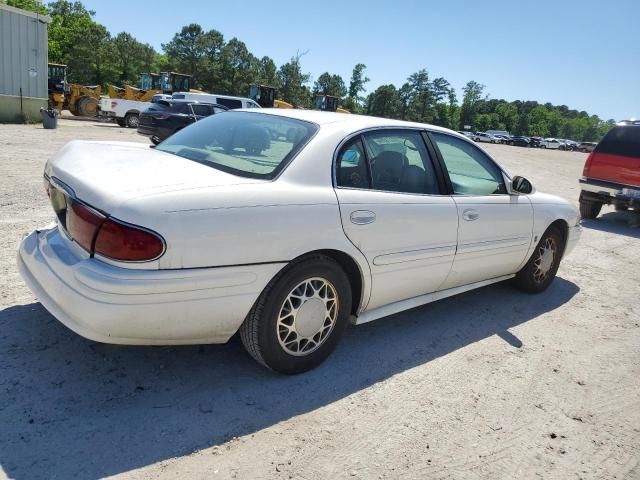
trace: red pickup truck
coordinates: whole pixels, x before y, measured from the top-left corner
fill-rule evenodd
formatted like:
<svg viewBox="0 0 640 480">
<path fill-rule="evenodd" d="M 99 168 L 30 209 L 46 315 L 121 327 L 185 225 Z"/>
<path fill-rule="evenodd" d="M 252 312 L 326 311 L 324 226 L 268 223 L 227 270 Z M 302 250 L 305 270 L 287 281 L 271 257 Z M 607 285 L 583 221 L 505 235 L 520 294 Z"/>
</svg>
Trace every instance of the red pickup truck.
<svg viewBox="0 0 640 480">
<path fill-rule="evenodd" d="M 603 204 L 613 204 L 616 210 L 626 210 L 631 207 L 636 211 L 640 211 L 640 121 L 625 121 L 612 128 L 597 145 L 594 150 L 587 158 L 583 171 L 583 176 L 579 181 L 581 186 L 580 203 L 580 211 L 583 218 L 592 219 L 597 217 Z"/>
</svg>

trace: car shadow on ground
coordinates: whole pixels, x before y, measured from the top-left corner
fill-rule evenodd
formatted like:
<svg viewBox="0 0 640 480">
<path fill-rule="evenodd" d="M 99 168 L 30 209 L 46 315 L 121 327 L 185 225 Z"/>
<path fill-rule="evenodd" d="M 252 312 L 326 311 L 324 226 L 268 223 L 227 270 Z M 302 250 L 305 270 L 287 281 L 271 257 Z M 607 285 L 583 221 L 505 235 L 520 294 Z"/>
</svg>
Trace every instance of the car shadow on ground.
<svg viewBox="0 0 640 480">
<path fill-rule="evenodd" d="M 558 277 L 545 293 L 535 296 L 520 293 L 504 283 L 486 287 L 348 330 L 333 355 L 316 370 L 297 376 L 283 376 L 267 371 L 250 359 L 236 338 L 226 345 L 182 347 L 126 347 L 98 344 L 82 339 L 61 325 L 37 303 L 10 307 L 0 312 L 0 469 L 15 479 L 52 478 L 98 478 L 121 473 L 228 441 L 233 437 L 249 434 L 331 403 L 399 373 L 428 362 L 493 335 L 499 335 L 513 348 L 520 348 L 523 342 L 507 330 L 562 306 L 580 290 L 574 283 Z"/>
<path fill-rule="evenodd" d="M 582 219 L 581 224 L 585 228 L 611 233 L 628 236 L 634 238 L 640 238 L 640 213 L 629 210 L 630 211 L 617 211 L 605 213 L 594 219 Z"/>
</svg>

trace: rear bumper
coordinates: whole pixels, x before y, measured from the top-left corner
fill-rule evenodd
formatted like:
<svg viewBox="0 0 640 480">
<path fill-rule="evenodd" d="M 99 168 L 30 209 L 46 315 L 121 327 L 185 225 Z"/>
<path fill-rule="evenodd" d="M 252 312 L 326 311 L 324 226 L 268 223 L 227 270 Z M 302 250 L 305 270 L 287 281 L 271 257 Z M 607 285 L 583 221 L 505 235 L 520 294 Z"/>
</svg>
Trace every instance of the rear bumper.
<svg viewBox="0 0 640 480">
<path fill-rule="evenodd" d="M 102 118 L 113 119 L 116 117 L 115 112 L 111 111 L 104 111 L 99 108 L 98 107 L 97 113 L 97 117 Z"/>
<path fill-rule="evenodd" d="M 94 259 L 78 257 L 56 227 L 48 230 L 34 231 L 23 240 L 18 253 L 18 267 L 25 282 L 47 310 L 66 326 L 81 336 L 103 343 L 149 345 L 166 345 L 212 343 L 224 343 L 237 331 L 251 307 L 265 286 L 284 264 L 278 264 L 175 270 L 140 270 L 115 267 Z"/>
<path fill-rule="evenodd" d="M 634 186 L 630 186 L 599 180 L 595 180 L 582 177 L 579 181 L 581 188 L 581 200 L 595 201 L 609 204 L 613 202 L 627 204 L 630 206 L 640 207 L 640 187 Z"/>
</svg>

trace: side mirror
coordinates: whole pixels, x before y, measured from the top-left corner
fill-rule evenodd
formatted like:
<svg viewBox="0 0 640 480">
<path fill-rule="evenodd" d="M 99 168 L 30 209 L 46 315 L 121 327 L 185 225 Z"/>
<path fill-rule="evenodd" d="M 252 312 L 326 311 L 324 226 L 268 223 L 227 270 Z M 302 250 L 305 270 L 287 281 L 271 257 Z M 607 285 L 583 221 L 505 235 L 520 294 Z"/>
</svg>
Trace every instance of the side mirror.
<svg viewBox="0 0 640 480">
<path fill-rule="evenodd" d="M 530 181 L 525 178 L 521 176 L 515 176 L 512 181 L 511 187 L 513 192 L 517 194 L 530 194 L 534 192 L 533 186 Z"/>
</svg>

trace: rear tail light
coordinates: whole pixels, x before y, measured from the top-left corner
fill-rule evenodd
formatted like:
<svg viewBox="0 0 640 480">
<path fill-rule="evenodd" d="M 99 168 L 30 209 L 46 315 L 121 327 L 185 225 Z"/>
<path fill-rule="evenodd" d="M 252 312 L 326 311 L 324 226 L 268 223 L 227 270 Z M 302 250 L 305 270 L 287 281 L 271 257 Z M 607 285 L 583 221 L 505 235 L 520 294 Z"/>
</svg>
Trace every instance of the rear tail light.
<svg viewBox="0 0 640 480">
<path fill-rule="evenodd" d="M 159 113 L 149 115 L 154 119 L 163 120 L 169 118 L 170 115 L 169 114 Z"/>
<path fill-rule="evenodd" d="M 587 158 L 583 170 L 583 176 L 588 176 L 592 162 L 594 158 L 595 154 L 595 152 L 591 152 Z"/>
<path fill-rule="evenodd" d="M 91 252 L 93 240 L 98 229 L 105 219 L 105 216 L 88 206 L 74 199 L 70 199 L 69 203 L 66 210 L 66 229 L 74 240 L 87 251 Z"/>
<path fill-rule="evenodd" d="M 102 224 L 96 236 L 94 247 L 94 253 L 116 260 L 129 262 L 150 261 L 159 258 L 163 253 L 165 249 L 165 241 L 157 234 L 144 228 L 124 223 L 114 219 L 108 218 Z"/>
</svg>

